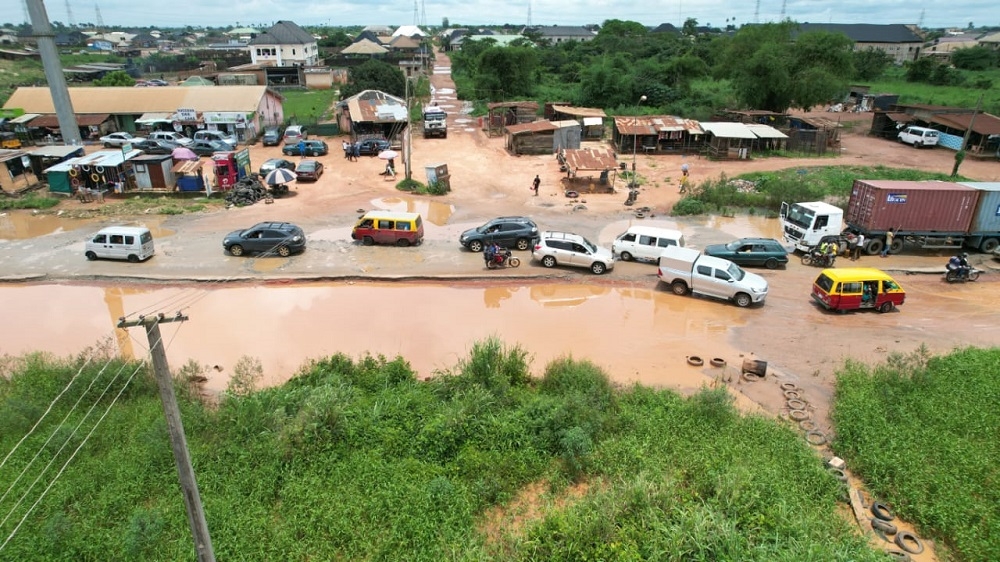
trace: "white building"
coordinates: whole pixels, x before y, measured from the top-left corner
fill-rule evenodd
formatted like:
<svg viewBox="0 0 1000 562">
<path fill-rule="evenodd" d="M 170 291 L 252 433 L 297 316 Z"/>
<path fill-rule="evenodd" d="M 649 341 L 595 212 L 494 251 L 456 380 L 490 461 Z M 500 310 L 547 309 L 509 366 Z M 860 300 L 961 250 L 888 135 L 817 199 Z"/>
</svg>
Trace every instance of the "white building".
<svg viewBox="0 0 1000 562">
<path fill-rule="evenodd" d="M 318 61 L 318 47 L 317 40 L 305 30 L 293 22 L 287 21 L 279 21 L 262 34 L 257 36 L 250 41 L 249 48 L 252 64 L 264 66 L 290 67 L 295 66 L 315 66 Z"/>
</svg>

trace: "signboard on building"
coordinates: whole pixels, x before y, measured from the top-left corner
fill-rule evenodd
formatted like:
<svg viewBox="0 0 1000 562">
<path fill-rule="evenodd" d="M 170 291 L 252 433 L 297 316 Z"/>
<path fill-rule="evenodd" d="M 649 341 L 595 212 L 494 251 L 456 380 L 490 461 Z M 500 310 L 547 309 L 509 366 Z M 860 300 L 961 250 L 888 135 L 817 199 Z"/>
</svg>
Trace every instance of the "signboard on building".
<svg viewBox="0 0 1000 562">
<path fill-rule="evenodd" d="M 203 117 L 206 123 L 213 124 L 237 124 L 246 122 L 246 115 L 240 112 L 204 112 Z"/>
<path fill-rule="evenodd" d="M 197 121 L 197 113 L 194 109 L 180 108 L 176 110 L 176 120 L 179 121 L 191 121 L 189 122 Z"/>
</svg>

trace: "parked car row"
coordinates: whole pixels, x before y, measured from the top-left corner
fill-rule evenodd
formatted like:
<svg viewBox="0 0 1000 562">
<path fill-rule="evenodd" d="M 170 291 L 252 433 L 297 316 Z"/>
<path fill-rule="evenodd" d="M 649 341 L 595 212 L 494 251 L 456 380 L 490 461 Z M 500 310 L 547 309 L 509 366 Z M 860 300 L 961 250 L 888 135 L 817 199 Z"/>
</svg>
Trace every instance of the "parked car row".
<svg viewBox="0 0 1000 562">
<path fill-rule="evenodd" d="M 215 143 L 226 148 L 222 150 L 234 150 L 239 142 L 235 136 L 216 130 L 198 130 L 194 134 L 192 139 L 173 131 L 153 131 L 147 136 L 135 136 L 127 132 L 113 132 L 99 138 L 100 142 L 107 148 L 120 148 L 130 143 L 134 148 L 142 150 L 137 144 L 155 140 L 157 146 L 164 147 L 163 143 L 170 143 L 176 146 L 184 146 L 188 148 L 192 148 L 199 143 Z M 145 145 L 151 147 L 155 145 Z"/>
</svg>

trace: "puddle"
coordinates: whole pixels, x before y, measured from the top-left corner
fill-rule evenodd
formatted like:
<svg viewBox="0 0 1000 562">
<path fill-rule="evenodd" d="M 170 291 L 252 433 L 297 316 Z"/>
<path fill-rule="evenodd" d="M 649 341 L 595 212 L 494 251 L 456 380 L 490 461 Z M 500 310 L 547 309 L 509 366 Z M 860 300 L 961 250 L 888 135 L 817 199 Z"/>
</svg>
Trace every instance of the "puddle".
<svg viewBox="0 0 1000 562">
<path fill-rule="evenodd" d="M 769 218 L 759 215 L 742 215 L 734 217 L 709 216 L 703 225 L 708 228 L 713 228 L 731 235 L 735 238 L 748 237 L 759 237 L 772 238 L 780 241 L 783 235 L 779 218 Z"/>
<path fill-rule="evenodd" d="M 31 211 L 9 211 L 0 214 L 0 239 L 11 240 L 21 240 L 34 238 L 51 234 L 74 230 L 95 224 L 95 219 L 78 219 L 66 218 L 53 214 L 36 214 Z"/>
<path fill-rule="evenodd" d="M 288 263 L 288 259 L 275 256 L 274 257 L 258 258 L 251 258 L 251 262 L 248 268 L 257 273 L 270 273 L 279 270 Z"/>
<path fill-rule="evenodd" d="M 340 352 L 356 358 L 365 353 L 404 357 L 421 377 L 454 368 L 476 342 L 495 335 L 509 345 L 518 344 L 529 353 L 533 374 L 540 375 L 548 362 L 564 356 L 590 360 L 604 369 L 615 382 L 666 386 L 688 394 L 711 382 L 714 369 L 688 366 L 685 356 L 726 357 L 735 365 L 739 354 L 725 344 L 730 329 L 743 326 L 745 311 L 701 299 L 681 298 L 662 290 L 580 285 L 544 284 L 525 286 L 455 287 L 431 284 L 326 284 L 245 286 L 213 288 L 116 288 L 56 285 L 0 286 L 0 304 L 10 318 L 36 317 L 37 322 L 0 324 L 0 353 L 18 354 L 39 349 L 63 356 L 76 353 L 110 336 L 126 355 L 145 354 L 147 344 L 141 328 L 126 333 L 113 327 L 125 313 L 183 312 L 190 317 L 188 322 L 162 325 L 169 361 L 175 371 L 191 358 L 204 365 L 221 367 L 208 373 L 208 390 L 224 391 L 234 364 L 245 355 L 261 361 L 267 384 L 279 384 L 289 379 L 306 361 Z M 256 260 L 269 265 L 284 260 Z"/>
<path fill-rule="evenodd" d="M 435 201 L 396 197 L 389 197 L 372 201 L 372 205 L 379 209 L 397 212 L 415 212 L 420 214 L 426 222 L 439 226 L 445 225 L 455 210 L 452 205 Z"/>
</svg>

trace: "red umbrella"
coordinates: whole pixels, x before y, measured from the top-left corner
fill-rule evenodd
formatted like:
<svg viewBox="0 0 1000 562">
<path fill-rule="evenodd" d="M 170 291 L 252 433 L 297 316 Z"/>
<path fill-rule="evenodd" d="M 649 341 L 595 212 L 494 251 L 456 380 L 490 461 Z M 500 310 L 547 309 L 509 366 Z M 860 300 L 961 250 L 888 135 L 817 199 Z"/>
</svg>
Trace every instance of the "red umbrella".
<svg viewBox="0 0 1000 562">
<path fill-rule="evenodd" d="M 185 147 L 176 147 L 171 153 L 173 159 L 178 160 L 197 160 L 199 159 L 198 155 L 191 150 Z"/>
</svg>

